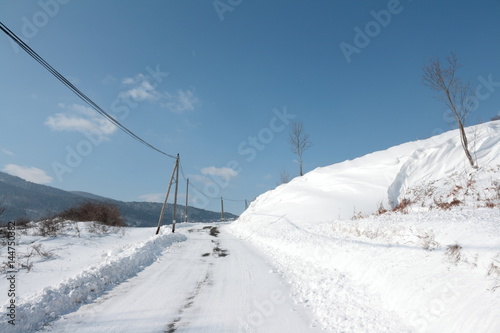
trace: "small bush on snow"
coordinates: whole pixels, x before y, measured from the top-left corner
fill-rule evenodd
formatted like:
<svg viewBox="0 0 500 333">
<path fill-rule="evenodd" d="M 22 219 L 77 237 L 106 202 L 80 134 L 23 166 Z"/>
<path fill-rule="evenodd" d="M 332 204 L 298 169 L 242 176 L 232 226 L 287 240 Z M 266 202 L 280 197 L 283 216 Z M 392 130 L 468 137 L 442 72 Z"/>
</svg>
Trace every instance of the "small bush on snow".
<svg viewBox="0 0 500 333">
<path fill-rule="evenodd" d="M 119 210 L 117 206 L 111 204 L 87 202 L 75 207 L 73 207 L 62 212 L 58 216 L 62 218 L 75 221 L 92 221 L 99 222 L 105 225 L 110 226 L 125 226 L 125 220 L 121 215 Z"/>
<path fill-rule="evenodd" d="M 460 261 L 461 257 L 461 252 L 462 248 L 460 245 L 456 244 L 452 245 L 448 245 L 446 250 L 445 253 L 448 257 L 451 262 L 456 264 Z"/>
</svg>

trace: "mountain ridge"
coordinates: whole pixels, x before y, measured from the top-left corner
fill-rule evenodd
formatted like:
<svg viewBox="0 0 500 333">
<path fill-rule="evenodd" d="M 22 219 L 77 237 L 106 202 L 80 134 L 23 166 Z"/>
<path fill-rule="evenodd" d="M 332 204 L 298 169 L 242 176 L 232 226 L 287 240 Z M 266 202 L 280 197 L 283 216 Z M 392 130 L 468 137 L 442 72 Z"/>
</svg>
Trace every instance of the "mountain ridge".
<svg viewBox="0 0 500 333">
<path fill-rule="evenodd" d="M 162 205 L 161 203 L 147 202 L 125 202 L 81 191 L 66 191 L 45 185 L 34 183 L 0 171 L 0 205 L 6 210 L 0 218 L 0 222 L 5 222 L 22 218 L 33 220 L 49 217 L 73 206 L 86 202 L 104 202 L 117 205 L 128 226 L 143 227 L 151 227 L 157 225 Z M 220 219 L 220 212 L 215 212 L 189 206 L 188 211 L 189 221 L 208 222 Z M 163 224 L 172 224 L 172 204 L 167 204 Z M 184 215 L 185 206 L 179 205 L 180 216 L 177 220 L 184 220 Z M 236 219 L 236 215 L 229 213 L 225 213 L 226 219 Z"/>
</svg>

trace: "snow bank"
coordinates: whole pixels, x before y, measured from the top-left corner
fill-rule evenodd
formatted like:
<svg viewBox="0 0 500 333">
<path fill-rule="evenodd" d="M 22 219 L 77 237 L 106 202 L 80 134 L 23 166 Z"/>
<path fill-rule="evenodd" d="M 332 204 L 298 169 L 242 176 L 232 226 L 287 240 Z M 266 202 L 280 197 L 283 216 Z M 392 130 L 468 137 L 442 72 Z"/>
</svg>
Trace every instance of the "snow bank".
<svg viewBox="0 0 500 333">
<path fill-rule="evenodd" d="M 154 262 L 167 247 L 177 242 L 183 241 L 187 238 L 181 234 L 162 233 L 158 236 L 154 236 L 145 241 L 140 241 L 129 245 L 110 249 L 99 262 L 82 271 L 74 277 L 66 279 L 52 287 L 48 287 L 17 305 L 16 312 L 16 324 L 14 332 L 30 332 L 41 329 L 45 325 L 60 316 L 74 311 L 84 304 L 94 300 L 108 290 L 112 289 L 116 285 L 130 278 Z M 0 322 L 0 332 L 12 331 L 12 325 L 8 324 L 6 319 L 2 318 Z"/>
<path fill-rule="evenodd" d="M 310 307 L 325 330 L 332 332 L 492 332 L 499 332 L 500 293 L 500 214 L 497 210 L 484 209 L 476 210 L 418 212 L 410 214 L 386 214 L 358 220 L 342 220 L 305 226 L 297 223 L 287 216 L 275 216 L 267 221 L 246 215 L 228 229 L 240 238 L 252 243 L 268 256 L 271 262 L 291 285 L 294 292 L 292 296 L 297 302 Z"/>
<path fill-rule="evenodd" d="M 311 307 L 327 331 L 339 332 L 500 332 L 500 322 L 496 319 L 500 311 L 500 190 L 500 120 L 468 128 L 467 132 L 479 169 L 469 167 L 461 146 L 458 131 L 451 131 L 428 139 L 404 144 L 348 161 L 316 169 L 258 197 L 229 229 L 237 236 L 254 244 L 267 255 L 293 287 L 295 300 Z M 382 206 L 388 209 L 397 206 L 404 199 L 412 203 L 403 210 L 408 214 L 393 213 L 362 218 L 375 212 Z"/>
<path fill-rule="evenodd" d="M 285 214 L 302 223 L 328 221 L 334 218 L 350 218 L 358 213 L 367 214 L 375 212 L 382 203 L 386 207 L 397 205 L 412 187 L 436 180 L 445 178 L 455 173 L 465 177 L 474 170 L 469 166 L 461 147 L 458 129 L 428 139 L 407 143 L 351 160 L 325 167 L 321 167 L 261 195 L 253 202 L 243 215 L 259 215 L 272 214 L 280 216 Z M 500 164 L 500 120 L 466 128 L 468 133 L 479 167 L 494 167 Z"/>
</svg>

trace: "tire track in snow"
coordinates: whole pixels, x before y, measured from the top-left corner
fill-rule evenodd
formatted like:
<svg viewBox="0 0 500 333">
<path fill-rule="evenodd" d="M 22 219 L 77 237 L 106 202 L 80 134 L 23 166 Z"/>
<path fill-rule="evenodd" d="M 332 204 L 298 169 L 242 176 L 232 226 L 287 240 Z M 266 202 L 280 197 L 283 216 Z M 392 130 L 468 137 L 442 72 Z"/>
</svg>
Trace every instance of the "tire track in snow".
<svg viewBox="0 0 500 333">
<path fill-rule="evenodd" d="M 167 325 L 167 329 L 164 333 L 174 333 L 179 329 L 189 324 L 188 320 L 187 322 L 182 321 L 184 313 L 192 307 L 194 303 L 196 298 L 204 287 L 211 285 L 212 273 L 212 267 L 214 266 L 214 262 L 213 258 L 209 265 L 205 277 L 201 281 L 197 283 L 191 295 L 186 298 L 186 302 L 178 311 L 178 316 L 172 322 Z M 210 240 L 215 246 L 213 249 L 212 253 L 205 253 L 200 256 L 205 257 L 209 257 L 210 255 L 215 258 L 225 257 L 229 255 L 229 251 L 220 247 L 221 244 L 219 240 Z M 205 227 L 199 231 L 208 231 L 210 235 L 214 237 L 218 237 L 219 231 L 217 227 Z M 194 229 L 191 229 L 190 232 L 194 232 Z"/>
</svg>

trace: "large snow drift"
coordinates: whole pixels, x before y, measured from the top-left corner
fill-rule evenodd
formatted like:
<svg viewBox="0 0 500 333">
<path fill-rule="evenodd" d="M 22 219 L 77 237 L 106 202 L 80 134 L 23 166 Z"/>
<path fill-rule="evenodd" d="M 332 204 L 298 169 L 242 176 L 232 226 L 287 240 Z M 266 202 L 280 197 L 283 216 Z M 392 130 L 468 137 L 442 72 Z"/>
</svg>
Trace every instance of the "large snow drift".
<svg viewBox="0 0 500 333">
<path fill-rule="evenodd" d="M 458 131 L 452 131 L 424 140 L 404 144 L 335 165 L 319 168 L 259 196 L 229 229 L 236 236 L 252 243 L 265 253 L 293 287 L 295 301 L 310 307 L 327 332 L 500 332 L 500 209 L 500 121 L 467 128 L 479 169 L 469 167 L 461 146 Z M 399 205 L 399 211 L 372 215 L 382 207 L 389 210 Z"/>
<path fill-rule="evenodd" d="M 285 214 L 295 221 L 307 223 L 322 221 L 330 221 L 334 218 L 349 218 L 360 213 L 368 214 L 376 211 L 382 203 L 386 208 L 397 205 L 408 193 L 411 188 L 459 174 L 465 176 L 473 171 L 466 159 L 460 141 L 458 129 L 428 139 L 402 144 L 383 151 L 375 152 L 359 158 L 324 167 L 320 167 L 304 175 L 259 196 L 242 215 L 240 222 L 251 216 L 269 214 L 281 216 Z M 479 168 L 489 170 L 500 165 L 500 120 L 466 128 Z M 487 172 L 478 177 L 490 179 L 492 175 Z"/>
</svg>

